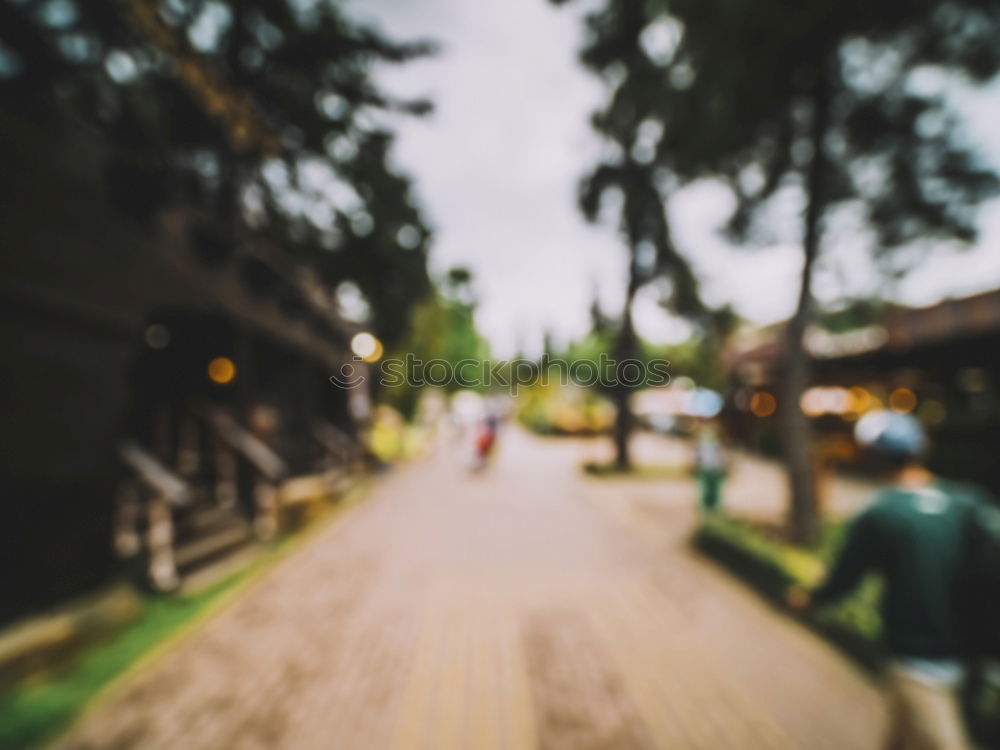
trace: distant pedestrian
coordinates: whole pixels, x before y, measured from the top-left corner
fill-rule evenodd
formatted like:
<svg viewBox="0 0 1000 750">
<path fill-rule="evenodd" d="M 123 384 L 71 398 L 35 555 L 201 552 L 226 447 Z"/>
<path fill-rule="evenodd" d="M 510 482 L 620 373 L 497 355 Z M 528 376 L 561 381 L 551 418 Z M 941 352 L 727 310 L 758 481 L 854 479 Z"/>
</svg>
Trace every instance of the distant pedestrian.
<svg viewBox="0 0 1000 750">
<path fill-rule="evenodd" d="M 722 488 L 726 471 L 726 459 L 725 450 L 717 424 L 707 422 L 700 427 L 696 436 L 695 455 L 695 465 L 699 485 L 700 507 L 705 513 L 716 513 L 720 507 Z"/>
<path fill-rule="evenodd" d="M 499 419 L 492 414 L 488 414 L 473 425 L 471 434 L 472 438 L 470 462 L 470 470 L 479 471 L 485 468 L 495 447 L 499 428 Z"/>
<path fill-rule="evenodd" d="M 854 589 L 868 572 L 879 572 L 885 580 L 882 603 L 883 635 L 892 660 L 887 673 L 891 721 L 885 747 L 903 750 L 961 750 L 969 747 L 960 715 L 957 693 L 963 674 L 960 658 L 968 644 L 963 643 L 963 609 L 957 604 L 971 597 L 997 596 L 976 583 L 981 571 L 981 552 L 993 544 L 986 506 L 975 490 L 938 479 L 922 463 L 928 442 L 919 423 L 912 416 L 879 410 L 864 416 L 855 427 L 858 443 L 889 472 L 889 483 L 851 523 L 845 542 L 825 582 L 812 592 L 794 587 L 787 596 L 789 605 L 800 611 L 836 601 Z"/>
</svg>

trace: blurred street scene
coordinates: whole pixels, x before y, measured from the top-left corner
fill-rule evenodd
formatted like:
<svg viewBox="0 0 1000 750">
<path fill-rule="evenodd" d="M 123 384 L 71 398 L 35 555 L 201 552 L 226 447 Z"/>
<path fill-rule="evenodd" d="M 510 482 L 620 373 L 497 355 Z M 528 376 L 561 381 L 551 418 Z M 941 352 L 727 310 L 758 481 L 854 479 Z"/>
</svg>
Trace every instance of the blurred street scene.
<svg viewBox="0 0 1000 750">
<path fill-rule="evenodd" d="M 696 520 L 689 482 L 676 481 L 656 490 L 624 480 L 582 479 L 577 470 L 582 447 L 577 441 L 553 444 L 518 431 L 507 434 L 494 464 L 484 473 L 458 480 L 446 445 L 433 458 L 398 472 L 343 522 L 323 531 L 230 608 L 129 684 L 58 746 L 263 747 L 423 748 L 472 747 L 512 748 L 653 747 L 866 748 L 883 715 L 871 684 L 831 649 L 772 611 L 688 549 L 686 541 Z M 643 528 L 659 529 L 657 537 L 643 538 Z"/>
<path fill-rule="evenodd" d="M 1000 51 L 1000 6 L 992 0 L 729 0 L 503 0 L 0 0 L 0 498 L 0 748 L 490 748 L 578 750 L 645 748 L 1000 748 Z"/>
</svg>

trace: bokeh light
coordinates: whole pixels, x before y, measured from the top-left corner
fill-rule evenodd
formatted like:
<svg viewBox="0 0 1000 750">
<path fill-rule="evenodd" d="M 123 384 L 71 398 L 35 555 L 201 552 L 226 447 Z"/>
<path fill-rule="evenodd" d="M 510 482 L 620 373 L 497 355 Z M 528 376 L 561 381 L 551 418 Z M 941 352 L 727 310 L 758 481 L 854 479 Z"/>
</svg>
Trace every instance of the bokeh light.
<svg viewBox="0 0 1000 750">
<path fill-rule="evenodd" d="M 170 342 L 170 330 L 165 326 L 158 323 L 147 326 L 144 337 L 147 344 L 151 349 L 161 350 L 166 348 Z"/>
<path fill-rule="evenodd" d="M 237 373 L 236 367 L 233 361 L 227 357 L 218 357 L 210 361 L 208 368 L 208 377 L 215 383 L 221 385 L 226 385 L 234 381 Z"/>
<path fill-rule="evenodd" d="M 858 386 L 848 388 L 849 402 L 849 409 L 856 414 L 862 414 L 870 409 L 873 404 L 873 397 L 864 387 Z"/>
<path fill-rule="evenodd" d="M 901 387 L 893 390 L 889 397 L 889 405 L 892 410 L 901 413 L 907 413 L 913 411 L 917 404 L 917 398 L 914 392 L 908 388 Z"/>
<path fill-rule="evenodd" d="M 921 406 L 918 412 L 918 417 L 925 425 L 933 427 L 943 424 L 947 418 L 947 410 L 943 403 L 937 400 L 927 400 Z"/>
<path fill-rule="evenodd" d="M 374 362 L 381 358 L 384 350 L 381 342 L 373 335 L 367 332 L 360 332 L 353 337 L 351 341 L 351 349 L 354 354 L 366 362 Z"/>
<path fill-rule="evenodd" d="M 814 387 L 805 391 L 801 397 L 800 405 L 803 411 L 807 416 L 814 417 L 829 413 L 841 415 L 850 410 L 851 399 L 847 390 L 839 387 Z"/>
<path fill-rule="evenodd" d="M 750 409 L 753 414 L 760 418 L 765 418 L 771 416 L 776 410 L 777 406 L 777 402 L 774 396 L 770 393 L 766 391 L 758 391 L 752 397 L 750 403 Z"/>
</svg>

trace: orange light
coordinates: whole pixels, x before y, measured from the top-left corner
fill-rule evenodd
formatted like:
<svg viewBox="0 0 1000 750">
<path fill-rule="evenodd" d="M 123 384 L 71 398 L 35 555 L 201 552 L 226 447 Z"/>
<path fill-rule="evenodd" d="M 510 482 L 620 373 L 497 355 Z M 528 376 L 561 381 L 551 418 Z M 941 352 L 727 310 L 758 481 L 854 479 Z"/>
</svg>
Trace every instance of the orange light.
<svg viewBox="0 0 1000 750">
<path fill-rule="evenodd" d="M 226 357 L 217 357 L 210 362 L 208 366 L 208 376 L 215 384 L 224 385 L 231 383 L 236 378 L 236 367 L 232 360 Z"/>
<path fill-rule="evenodd" d="M 873 397 L 866 389 L 860 386 L 856 386 L 849 389 L 849 397 L 850 411 L 860 414 L 869 410 L 873 404 Z"/>
<path fill-rule="evenodd" d="M 913 411 L 917 404 L 917 398 L 913 391 L 905 387 L 901 387 L 894 390 L 889 397 L 889 406 L 894 411 L 902 413 L 907 413 Z"/>
<path fill-rule="evenodd" d="M 765 418 L 772 415 L 776 411 L 777 403 L 775 397 L 770 393 L 766 391 L 758 391 L 752 397 L 750 403 L 750 409 L 753 414 L 760 418 Z"/>
</svg>

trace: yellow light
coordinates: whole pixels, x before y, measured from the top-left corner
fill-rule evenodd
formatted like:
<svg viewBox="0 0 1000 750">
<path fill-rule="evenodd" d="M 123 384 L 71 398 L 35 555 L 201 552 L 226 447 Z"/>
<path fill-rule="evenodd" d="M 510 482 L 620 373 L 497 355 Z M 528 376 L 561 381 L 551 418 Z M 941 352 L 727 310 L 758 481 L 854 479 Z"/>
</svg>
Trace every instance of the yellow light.
<svg viewBox="0 0 1000 750">
<path fill-rule="evenodd" d="M 872 405 L 873 400 L 871 395 L 864 387 L 856 386 L 849 389 L 849 410 L 858 414 L 866 412 Z"/>
<path fill-rule="evenodd" d="M 905 387 L 901 387 L 894 390 L 889 397 L 889 406 L 894 411 L 902 413 L 907 413 L 913 411 L 917 404 L 917 398 L 913 391 Z"/>
<path fill-rule="evenodd" d="M 766 391 L 758 391 L 752 397 L 750 403 L 750 409 L 753 414 L 760 418 L 765 418 L 772 415 L 775 411 L 777 406 L 776 400 L 772 394 Z"/>
<path fill-rule="evenodd" d="M 226 357 L 219 357 L 212 360 L 208 366 L 208 375 L 211 380 L 217 384 L 224 385 L 231 383 L 236 378 L 236 367 L 232 360 Z"/>
<path fill-rule="evenodd" d="M 376 346 L 375 351 L 371 353 L 368 357 L 364 358 L 366 362 L 373 363 L 379 360 L 383 356 L 384 350 L 383 344 L 376 338 Z"/>
<path fill-rule="evenodd" d="M 351 351 L 358 357 L 367 362 L 374 362 L 381 358 L 384 350 L 381 342 L 369 332 L 362 332 L 355 335 L 351 341 Z"/>
</svg>

